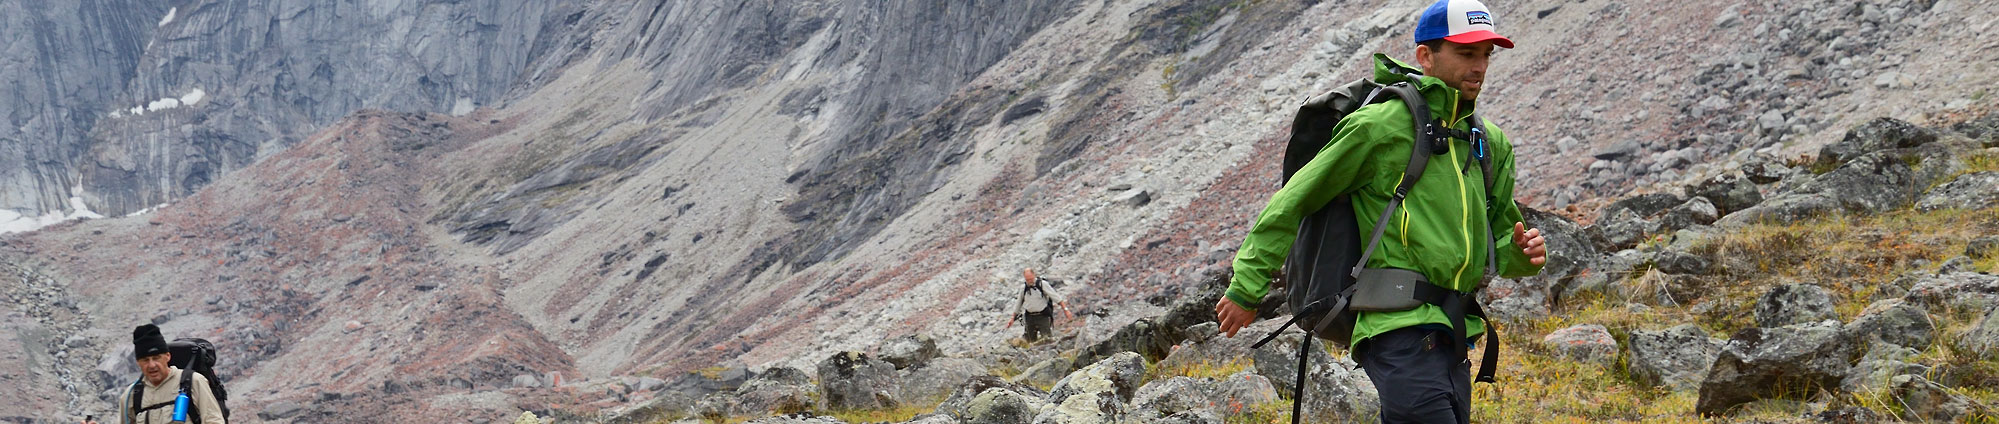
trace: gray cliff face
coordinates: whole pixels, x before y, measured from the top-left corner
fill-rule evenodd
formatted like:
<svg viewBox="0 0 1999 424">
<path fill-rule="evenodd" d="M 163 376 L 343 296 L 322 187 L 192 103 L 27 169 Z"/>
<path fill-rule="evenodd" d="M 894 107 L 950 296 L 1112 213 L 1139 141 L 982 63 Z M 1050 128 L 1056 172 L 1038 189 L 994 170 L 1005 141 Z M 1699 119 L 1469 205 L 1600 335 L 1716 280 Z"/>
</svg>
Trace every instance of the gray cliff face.
<svg viewBox="0 0 1999 424">
<path fill-rule="evenodd" d="M 984 124 L 1009 101 L 1008 93 L 982 89 L 952 97 L 969 81 L 1012 52 L 1023 41 L 1072 8 L 1068 0 L 941 2 L 912 1 L 749 2 L 702 1 L 602 2 L 563 24 L 594 31 L 573 31 L 549 46 L 526 78 L 530 84 L 546 83 L 556 69 L 596 52 L 604 63 L 639 62 L 654 81 L 634 98 L 643 120 L 692 115 L 687 126 L 711 125 L 714 119 L 700 117 L 739 90 L 791 74 L 828 75 L 785 94 L 779 114 L 829 123 L 825 130 L 805 140 L 755 140 L 813 146 L 786 180 L 799 186 L 805 200 L 786 205 L 786 215 L 807 225 L 794 242 L 768 248 L 751 261 L 767 265 L 777 258 L 802 265 L 837 257 L 854 241 L 867 238 L 916 202 L 969 148 L 969 143 L 952 137 L 961 129 Z M 583 184 L 602 175 L 555 167 L 510 183 L 505 195 L 447 212 L 453 231 L 468 241 L 488 244 L 504 255 L 568 220 L 571 213 L 539 207 L 548 192 Z M 628 156 L 629 149 L 610 149 L 579 155 L 574 162 L 602 162 L 608 156 Z M 662 143 L 676 143 L 670 133 Z"/>
<path fill-rule="evenodd" d="M 380 108 L 400 111 L 467 112 L 474 108 L 499 104 L 529 66 L 537 43 L 570 6 L 538 1 L 386 1 L 361 4 L 302 1 L 209 0 L 173 2 L 92 1 L 76 9 L 51 7 L 37 2 L 6 2 L 0 6 L 31 13 L 11 13 L 2 31 L 37 43 L 12 43 L 4 51 L 8 62 L 26 65 L 0 68 L 0 79 L 42 83 L 32 89 L 17 81 L 0 90 L 18 123 L 0 131 L 9 160 L 23 161 L 0 175 L 0 206 L 37 214 L 61 208 L 60 198 L 79 194 L 95 211 L 118 215 L 177 199 L 360 108 Z M 79 181 L 84 193 L 67 192 Z"/>
<path fill-rule="evenodd" d="M 0 182 L 0 210 L 12 209 L 33 217 L 61 209 L 76 183 L 75 164 L 84 147 L 87 132 L 122 95 L 123 82 L 132 79 L 151 30 L 168 7 L 161 2 L 130 0 L 88 0 L 77 2 L 50 2 L 27 0 L 0 0 L 0 36 L 9 41 L 0 46 L 0 121 Z"/>
</svg>

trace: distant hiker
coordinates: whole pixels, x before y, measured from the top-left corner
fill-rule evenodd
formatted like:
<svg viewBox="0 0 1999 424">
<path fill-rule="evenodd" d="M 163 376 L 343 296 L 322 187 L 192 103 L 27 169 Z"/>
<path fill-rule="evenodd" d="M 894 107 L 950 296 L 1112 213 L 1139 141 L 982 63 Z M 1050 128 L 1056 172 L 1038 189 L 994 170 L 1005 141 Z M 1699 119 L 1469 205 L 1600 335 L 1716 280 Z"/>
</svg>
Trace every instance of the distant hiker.
<svg viewBox="0 0 1999 424">
<path fill-rule="evenodd" d="M 1066 302 L 1050 285 L 1049 280 L 1037 277 L 1032 268 L 1024 270 L 1025 284 L 1015 309 L 1007 325 L 1009 329 L 1014 321 L 1025 315 L 1026 321 L 1023 337 L 1025 341 L 1032 343 L 1043 337 L 1051 334 L 1055 308 L 1059 306 L 1069 319 L 1074 319 L 1073 312 L 1067 307 Z"/>
<path fill-rule="evenodd" d="M 1367 248 L 1343 269 L 1321 270 L 1323 274 L 1343 274 L 1355 281 L 1333 302 L 1289 305 L 1295 310 L 1309 306 L 1355 311 L 1350 334 L 1318 337 L 1352 342 L 1352 355 L 1365 369 L 1381 396 L 1381 422 L 1468 423 L 1471 383 L 1467 350 L 1487 328 L 1473 295 L 1491 272 L 1510 278 L 1537 274 L 1546 261 L 1545 241 L 1538 229 L 1527 229 L 1513 197 L 1516 171 L 1513 146 L 1496 124 L 1472 115 L 1495 47 L 1513 48 L 1512 41 L 1493 32 L 1496 18 L 1476 0 L 1439 0 L 1422 12 L 1414 32 L 1415 55 L 1420 71 L 1383 54 L 1375 54 L 1374 84 L 1394 90 L 1378 90 L 1331 127 L 1323 149 L 1315 149 L 1259 214 L 1235 258 L 1232 281 L 1216 308 L 1220 330 L 1231 337 L 1256 318 L 1255 311 L 1300 238 L 1301 222 L 1332 203 L 1351 208 L 1350 227 L 1360 229 L 1359 237 L 1346 236 L 1337 241 Z M 1286 276 L 1293 298 L 1315 283 Z M 1481 382 L 1496 368 L 1489 363 L 1481 369 Z M 1318 245 L 1295 249 L 1318 251 Z"/>
<path fill-rule="evenodd" d="M 142 374 L 140 381 L 134 383 L 135 388 L 120 401 L 122 424 L 164 424 L 174 422 L 177 414 L 185 414 L 180 421 L 209 424 L 225 424 L 225 415 L 205 376 L 169 365 L 172 355 L 167 341 L 155 325 L 147 324 L 136 327 L 133 333 L 134 355 Z M 187 374 L 187 380 L 183 381 L 183 374 Z"/>
</svg>

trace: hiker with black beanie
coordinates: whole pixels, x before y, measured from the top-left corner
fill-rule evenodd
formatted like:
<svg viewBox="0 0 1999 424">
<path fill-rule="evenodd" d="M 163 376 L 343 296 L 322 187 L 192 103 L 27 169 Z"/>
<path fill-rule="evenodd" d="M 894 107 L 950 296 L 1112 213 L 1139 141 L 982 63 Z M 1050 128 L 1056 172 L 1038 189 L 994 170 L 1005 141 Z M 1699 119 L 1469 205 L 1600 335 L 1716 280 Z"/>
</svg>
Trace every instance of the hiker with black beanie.
<svg viewBox="0 0 1999 424">
<path fill-rule="evenodd" d="M 142 373 L 141 379 L 133 384 L 141 386 L 139 408 L 134 412 L 130 391 L 120 402 L 121 422 L 127 424 L 165 424 L 174 422 L 176 403 L 183 390 L 181 379 L 183 370 L 169 365 L 172 356 L 167 341 L 158 327 L 152 324 L 137 326 L 133 332 L 134 356 Z M 206 424 L 225 424 L 224 415 L 204 376 L 193 372 L 190 384 L 184 385 L 189 404 L 185 406 L 187 422 L 196 422 Z"/>
<path fill-rule="evenodd" d="M 1336 270 L 1355 279 L 1342 300 L 1291 307 L 1357 311 L 1349 334 L 1317 337 L 1351 341 L 1353 359 L 1365 369 L 1381 399 L 1380 421 L 1391 423 L 1468 423 L 1471 398 L 1468 351 L 1490 329 L 1476 303 L 1476 290 L 1490 277 L 1518 278 L 1540 273 L 1548 252 L 1539 230 L 1526 228 L 1515 200 L 1515 149 L 1498 124 L 1474 114 L 1480 92 L 1491 82 L 1486 71 L 1496 48 L 1513 48 L 1513 41 L 1494 32 L 1497 16 L 1477 0 L 1439 0 L 1421 12 L 1413 34 L 1416 67 L 1376 53 L 1373 82 L 1398 92 L 1377 103 L 1367 103 L 1335 123 L 1330 141 L 1288 179 L 1256 219 L 1234 260 L 1232 280 L 1216 310 L 1220 331 L 1232 337 L 1250 322 L 1299 237 L 1300 222 L 1344 198 L 1359 236 L 1339 240 L 1365 247 L 1353 268 Z M 1488 381 L 1495 365 L 1481 368 L 1480 381 Z M 1497 338 L 1486 337 L 1486 352 L 1495 352 Z M 1287 280 L 1296 292 L 1307 283 Z"/>
</svg>

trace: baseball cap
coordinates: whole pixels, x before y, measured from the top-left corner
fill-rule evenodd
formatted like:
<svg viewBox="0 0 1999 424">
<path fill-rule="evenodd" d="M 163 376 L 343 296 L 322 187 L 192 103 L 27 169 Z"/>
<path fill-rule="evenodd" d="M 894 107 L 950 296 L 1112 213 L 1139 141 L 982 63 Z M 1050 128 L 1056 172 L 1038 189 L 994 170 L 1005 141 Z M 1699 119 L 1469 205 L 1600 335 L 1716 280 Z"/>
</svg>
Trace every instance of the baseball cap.
<svg viewBox="0 0 1999 424">
<path fill-rule="evenodd" d="M 1489 9 L 1478 0 L 1439 0 L 1422 12 L 1414 33 L 1416 44 L 1439 39 L 1456 43 L 1467 44 L 1490 40 L 1497 46 L 1512 49 L 1514 44 L 1508 39 L 1494 32 L 1493 17 Z"/>
</svg>

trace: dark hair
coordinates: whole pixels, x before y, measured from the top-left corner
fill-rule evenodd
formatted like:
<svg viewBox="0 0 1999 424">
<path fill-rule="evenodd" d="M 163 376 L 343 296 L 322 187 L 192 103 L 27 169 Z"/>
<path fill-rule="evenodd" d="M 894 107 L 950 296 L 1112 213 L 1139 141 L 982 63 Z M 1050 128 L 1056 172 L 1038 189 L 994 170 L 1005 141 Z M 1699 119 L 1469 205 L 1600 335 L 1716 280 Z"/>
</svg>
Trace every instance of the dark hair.
<svg viewBox="0 0 1999 424">
<path fill-rule="evenodd" d="M 1419 45 L 1428 47 L 1433 53 L 1441 51 L 1444 40 L 1440 38 L 1441 39 L 1435 39 L 1418 43 Z"/>
</svg>

